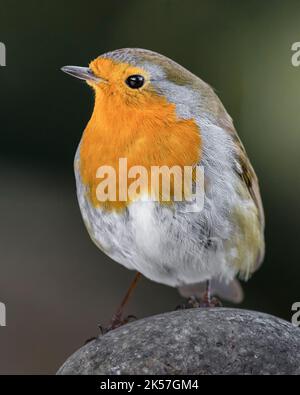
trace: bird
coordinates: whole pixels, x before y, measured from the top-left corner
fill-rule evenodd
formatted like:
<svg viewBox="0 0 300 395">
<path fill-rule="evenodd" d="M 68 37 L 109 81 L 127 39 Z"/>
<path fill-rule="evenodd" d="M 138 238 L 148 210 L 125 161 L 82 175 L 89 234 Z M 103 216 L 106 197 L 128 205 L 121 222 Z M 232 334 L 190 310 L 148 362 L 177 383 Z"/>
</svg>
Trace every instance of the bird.
<svg viewBox="0 0 300 395">
<path fill-rule="evenodd" d="M 119 308 L 111 320 L 111 329 L 121 325 L 123 310 L 141 275 L 155 282 L 177 288 L 182 296 L 194 301 L 200 298 L 210 307 L 213 295 L 238 304 L 243 300 L 243 292 L 239 279 L 247 281 L 263 262 L 265 248 L 264 235 L 265 220 L 258 179 L 236 130 L 232 120 L 212 87 L 187 69 L 164 55 L 150 50 L 135 48 L 122 48 L 102 54 L 90 62 L 88 67 L 68 66 L 61 67 L 63 72 L 85 81 L 94 91 L 94 108 L 90 119 L 84 131 L 74 159 L 74 167 L 78 200 L 84 223 L 91 238 L 98 248 L 116 262 L 137 273 Z M 128 174 L 122 175 L 118 165 L 121 158 L 126 158 L 129 167 L 140 166 L 149 171 L 155 166 L 191 167 L 193 171 L 192 182 L 196 183 L 194 171 L 199 165 L 203 170 L 204 199 L 201 209 L 195 211 L 192 206 L 194 202 L 184 197 L 178 202 L 172 193 L 169 202 L 163 201 L 160 192 L 155 200 L 149 197 L 149 189 L 132 197 L 98 200 L 99 176 L 97 168 L 109 166 L 116 170 L 116 185 L 125 177 L 128 183 Z M 174 191 L 174 178 L 171 187 Z"/>
</svg>

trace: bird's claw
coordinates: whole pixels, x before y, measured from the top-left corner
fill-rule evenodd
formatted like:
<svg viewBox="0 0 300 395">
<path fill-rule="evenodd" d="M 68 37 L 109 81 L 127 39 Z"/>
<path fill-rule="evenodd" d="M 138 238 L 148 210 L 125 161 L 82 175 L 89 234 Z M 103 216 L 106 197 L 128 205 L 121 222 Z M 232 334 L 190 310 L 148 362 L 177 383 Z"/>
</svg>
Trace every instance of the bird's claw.
<svg viewBox="0 0 300 395">
<path fill-rule="evenodd" d="M 123 319 L 121 319 L 121 317 L 114 316 L 110 324 L 106 327 L 103 326 L 99 324 L 98 327 L 100 331 L 99 337 L 104 335 L 112 330 L 116 329 L 126 324 L 134 321 L 137 320 L 137 317 L 133 315 L 129 315 Z M 95 336 L 90 338 L 89 338 L 84 342 L 84 346 L 92 341 L 97 339 L 97 337 Z"/>
<path fill-rule="evenodd" d="M 110 324 L 106 327 L 99 325 L 100 333 L 100 335 L 104 335 L 112 330 L 116 329 L 124 325 L 134 321 L 137 320 L 137 317 L 133 315 L 128 315 L 128 316 L 122 319 L 120 316 L 114 316 Z"/>
<path fill-rule="evenodd" d="M 183 303 L 178 306 L 177 306 L 175 310 L 189 309 L 194 308 L 207 308 L 222 307 L 222 304 L 220 300 L 215 297 L 214 297 L 209 300 L 207 298 L 199 299 L 201 298 L 191 297 L 187 299 L 186 303 Z"/>
</svg>

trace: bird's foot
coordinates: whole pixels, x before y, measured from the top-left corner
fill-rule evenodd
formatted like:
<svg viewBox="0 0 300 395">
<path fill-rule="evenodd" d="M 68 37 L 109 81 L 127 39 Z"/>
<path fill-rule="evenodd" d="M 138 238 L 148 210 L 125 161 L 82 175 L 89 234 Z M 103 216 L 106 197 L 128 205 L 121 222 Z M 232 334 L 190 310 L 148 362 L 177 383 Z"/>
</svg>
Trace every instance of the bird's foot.
<svg viewBox="0 0 300 395">
<path fill-rule="evenodd" d="M 213 297 L 209 300 L 205 299 L 202 301 L 201 302 L 199 307 L 210 308 L 222 307 L 223 305 L 221 301 L 218 298 L 214 297 Z"/>
<path fill-rule="evenodd" d="M 126 324 L 136 320 L 138 318 L 133 315 L 128 315 L 127 317 L 123 318 L 121 316 L 115 315 L 112 319 L 110 323 L 107 327 L 102 327 L 100 324 L 99 327 L 100 331 L 100 335 L 103 335 Z"/>
<path fill-rule="evenodd" d="M 215 297 L 213 297 L 209 299 L 205 297 L 202 299 L 195 297 L 189 297 L 186 302 L 176 307 L 176 310 L 186 309 L 197 308 L 209 308 L 222 307 L 222 304 L 220 300 Z"/>
<path fill-rule="evenodd" d="M 138 318 L 133 315 L 129 315 L 123 319 L 119 316 L 114 316 L 111 321 L 109 325 L 105 327 L 101 325 L 98 325 L 99 330 L 100 328 L 100 332 L 99 336 L 103 336 L 104 335 L 112 330 L 116 329 L 126 324 L 136 320 Z M 92 337 L 86 340 L 84 344 L 85 345 L 91 342 L 92 341 L 97 339 L 96 335 L 95 337 Z"/>
</svg>

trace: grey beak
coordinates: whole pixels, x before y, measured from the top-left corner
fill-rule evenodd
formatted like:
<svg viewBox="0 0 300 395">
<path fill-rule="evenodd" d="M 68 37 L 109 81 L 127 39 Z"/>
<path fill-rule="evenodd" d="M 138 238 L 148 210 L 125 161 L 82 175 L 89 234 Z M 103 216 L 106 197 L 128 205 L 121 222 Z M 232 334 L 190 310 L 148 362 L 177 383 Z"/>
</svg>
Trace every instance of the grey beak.
<svg viewBox="0 0 300 395">
<path fill-rule="evenodd" d="M 86 67 L 70 66 L 65 66 L 61 68 L 62 71 L 74 77 L 78 78 L 82 80 L 99 82 L 103 80 L 95 75 L 91 69 Z"/>
</svg>

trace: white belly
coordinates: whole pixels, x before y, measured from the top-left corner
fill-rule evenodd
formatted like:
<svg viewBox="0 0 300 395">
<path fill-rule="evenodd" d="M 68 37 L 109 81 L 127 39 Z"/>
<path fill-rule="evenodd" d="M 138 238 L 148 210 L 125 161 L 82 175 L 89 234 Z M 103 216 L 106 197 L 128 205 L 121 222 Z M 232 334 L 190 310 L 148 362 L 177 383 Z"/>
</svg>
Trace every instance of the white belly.
<svg viewBox="0 0 300 395">
<path fill-rule="evenodd" d="M 235 246 L 225 245 L 224 241 L 229 239 L 232 231 L 229 221 L 224 221 L 220 236 L 207 226 L 209 213 L 183 213 L 179 210 L 173 209 L 156 202 L 138 201 L 133 203 L 122 213 L 108 212 L 92 206 L 86 196 L 86 192 L 78 174 L 76 174 L 78 199 L 82 215 L 90 236 L 97 246 L 115 261 L 130 269 L 137 270 L 150 279 L 157 282 L 172 286 L 177 286 L 199 282 L 215 277 L 231 280 L 237 272 L 230 264 L 235 253 Z"/>
</svg>

